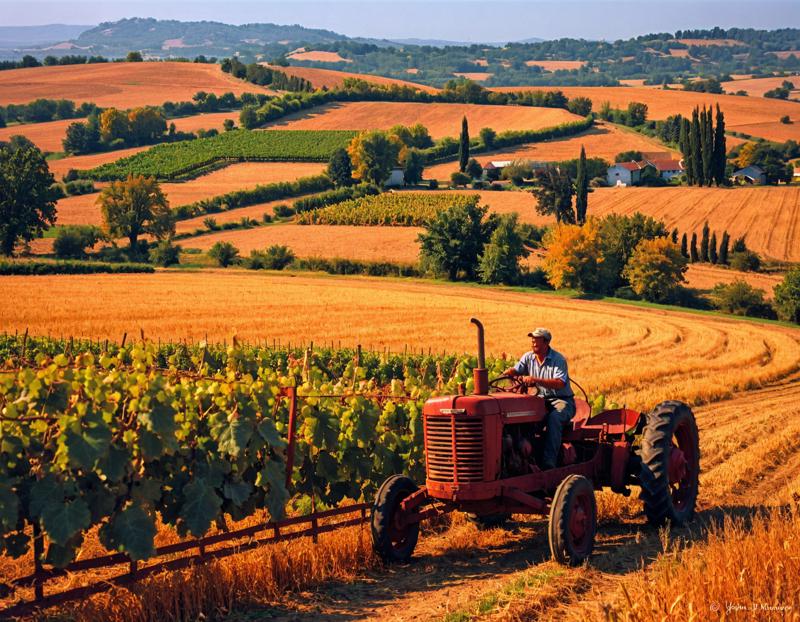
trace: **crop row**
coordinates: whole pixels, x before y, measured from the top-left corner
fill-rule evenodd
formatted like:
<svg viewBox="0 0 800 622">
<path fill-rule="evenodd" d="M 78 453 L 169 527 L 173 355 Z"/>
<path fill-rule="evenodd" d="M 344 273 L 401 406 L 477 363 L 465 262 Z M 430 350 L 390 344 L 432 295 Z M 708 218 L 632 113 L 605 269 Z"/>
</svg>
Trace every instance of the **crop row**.
<svg viewBox="0 0 800 622">
<path fill-rule="evenodd" d="M 202 169 L 222 160 L 241 161 L 327 161 L 336 149 L 345 147 L 357 132 L 344 130 L 271 130 L 259 131 L 235 130 L 212 137 L 158 145 L 147 150 L 117 161 L 105 164 L 84 173 L 85 177 L 100 180 L 124 179 L 131 174 L 151 176 L 163 179 L 179 178 L 197 169 Z"/>
<path fill-rule="evenodd" d="M 442 194 L 399 192 L 368 196 L 343 202 L 324 208 L 303 213 L 299 218 L 300 224 L 351 225 L 394 226 L 422 226 L 434 219 L 437 214 L 455 205 L 471 206 L 477 203 L 479 197 L 460 194 Z"/>
</svg>

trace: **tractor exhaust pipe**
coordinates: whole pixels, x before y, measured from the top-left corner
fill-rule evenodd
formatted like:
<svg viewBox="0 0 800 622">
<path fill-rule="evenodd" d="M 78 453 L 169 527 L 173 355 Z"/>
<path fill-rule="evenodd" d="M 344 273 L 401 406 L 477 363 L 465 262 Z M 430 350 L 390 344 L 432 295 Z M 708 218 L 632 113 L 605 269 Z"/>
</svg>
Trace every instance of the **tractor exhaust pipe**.
<svg viewBox="0 0 800 622">
<path fill-rule="evenodd" d="M 484 329 L 482 324 L 477 318 L 471 318 L 470 322 L 474 324 L 477 328 L 478 346 L 478 366 L 473 370 L 474 384 L 474 393 L 478 395 L 483 395 L 488 394 L 488 373 L 485 362 Z"/>
</svg>

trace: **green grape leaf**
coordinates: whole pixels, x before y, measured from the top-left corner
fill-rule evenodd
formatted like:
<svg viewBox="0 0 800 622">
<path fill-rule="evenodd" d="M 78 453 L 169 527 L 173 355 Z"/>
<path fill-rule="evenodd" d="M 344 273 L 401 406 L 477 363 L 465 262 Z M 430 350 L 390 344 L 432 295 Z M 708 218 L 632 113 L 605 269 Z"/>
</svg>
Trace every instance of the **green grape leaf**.
<svg viewBox="0 0 800 622">
<path fill-rule="evenodd" d="M 166 446 L 173 449 L 177 447 L 175 436 L 175 432 L 177 428 L 175 420 L 175 410 L 168 404 L 163 404 L 153 399 L 149 412 L 142 412 L 138 414 L 138 420 L 145 425 L 148 430 L 159 436 Z"/>
<path fill-rule="evenodd" d="M 131 457 L 127 449 L 111 446 L 108 451 L 107 455 L 102 458 L 98 464 L 98 470 L 106 477 L 108 481 L 115 483 L 121 481 L 126 474 L 127 469 L 131 464 Z"/>
<path fill-rule="evenodd" d="M 273 420 L 265 417 L 257 426 L 257 430 L 260 436 L 273 448 L 282 448 L 286 446 L 287 442 L 280 434 L 277 429 Z"/>
<path fill-rule="evenodd" d="M 196 479 L 188 484 L 183 488 L 183 502 L 180 514 L 180 518 L 193 536 L 200 537 L 205 534 L 212 522 L 218 514 L 222 501 L 213 488 L 207 485 L 205 481 Z"/>
<path fill-rule="evenodd" d="M 289 498 L 289 494 L 285 486 L 285 468 L 282 462 L 275 460 L 269 460 L 258 474 L 256 480 L 256 485 L 269 491 L 265 498 L 265 503 L 272 519 L 279 520 L 283 518 L 285 514 L 285 505 Z"/>
<path fill-rule="evenodd" d="M 253 433 L 253 424 L 251 420 L 239 417 L 223 424 L 218 436 L 219 450 L 234 457 L 238 457 L 245 449 Z"/>
<path fill-rule="evenodd" d="M 148 461 L 158 459 L 162 454 L 164 449 L 164 445 L 157 435 L 148 431 L 145 429 L 139 429 L 139 447 L 144 458 Z"/>
<path fill-rule="evenodd" d="M 157 532 L 153 518 L 142 506 L 135 504 L 130 506 L 113 516 L 109 524 L 107 535 L 108 544 L 115 550 L 126 553 L 132 560 L 145 560 L 155 555 L 154 538 Z"/>
<path fill-rule="evenodd" d="M 90 512 L 86 503 L 81 499 L 66 501 L 62 500 L 53 500 L 43 507 L 41 514 L 42 525 L 50 540 L 56 544 L 65 545 L 74 535 L 89 527 L 91 520 Z"/>
<path fill-rule="evenodd" d="M 111 439 L 111 432 L 107 424 L 100 422 L 90 424 L 79 434 L 69 429 L 65 432 L 63 441 L 69 461 L 72 466 L 86 470 L 91 470 L 107 450 Z"/>
<path fill-rule="evenodd" d="M 162 495 L 162 488 L 163 482 L 157 479 L 145 478 L 134 483 L 131 489 L 131 499 L 140 504 L 152 504 L 158 501 Z"/>
<path fill-rule="evenodd" d="M 83 540 L 81 532 L 69 539 L 66 544 L 62 545 L 50 542 L 44 559 L 45 563 L 50 564 L 57 568 L 62 568 L 66 566 L 75 559 L 76 552 Z"/>
<path fill-rule="evenodd" d="M 321 451 L 318 456 L 316 467 L 316 475 L 327 482 L 337 482 L 339 478 L 339 466 L 336 460 L 326 451 Z"/>
<path fill-rule="evenodd" d="M 17 495 L 9 486 L 0 483 L 0 528 L 5 532 L 15 528 L 18 521 L 19 505 L 19 501 Z"/>
<path fill-rule="evenodd" d="M 24 555 L 29 551 L 30 539 L 29 535 L 23 532 L 14 532 L 16 533 L 7 534 L 4 538 L 0 549 L 4 549 L 6 554 L 16 559 Z"/>
<path fill-rule="evenodd" d="M 249 483 L 238 479 L 231 481 L 226 481 L 223 485 L 223 493 L 226 498 L 231 500 L 235 506 L 242 506 L 249 498 L 254 487 Z"/>
<path fill-rule="evenodd" d="M 53 475 L 49 474 L 37 481 L 31 486 L 30 497 L 29 510 L 31 517 L 36 518 L 40 517 L 44 509 L 51 503 L 62 503 L 64 498 L 64 491 L 62 486 Z"/>
</svg>

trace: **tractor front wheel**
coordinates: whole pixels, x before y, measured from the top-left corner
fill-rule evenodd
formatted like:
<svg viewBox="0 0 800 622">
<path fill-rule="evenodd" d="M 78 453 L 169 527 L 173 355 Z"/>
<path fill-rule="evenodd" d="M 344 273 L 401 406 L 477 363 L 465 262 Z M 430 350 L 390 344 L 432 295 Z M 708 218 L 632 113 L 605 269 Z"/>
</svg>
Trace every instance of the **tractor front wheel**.
<svg viewBox="0 0 800 622">
<path fill-rule="evenodd" d="M 694 416 L 688 405 L 677 401 L 666 401 L 655 407 L 647 416 L 642 436 L 640 481 L 645 513 L 651 525 L 661 526 L 668 521 L 674 524 L 681 524 L 691 519 L 694 513 L 698 490 L 699 468 L 699 435 Z"/>
<path fill-rule="evenodd" d="M 570 475 L 561 482 L 553 498 L 550 510 L 548 532 L 551 553 L 554 559 L 560 563 L 572 566 L 579 565 L 589 558 L 593 548 L 597 524 L 596 507 L 593 486 L 587 478 L 579 475 Z"/>
<path fill-rule="evenodd" d="M 380 488 L 373 504 L 371 520 L 371 526 L 374 551 L 386 562 L 406 562 L 411 556 L 417 543 L 419 532 L 419 522 L 403 525 L 400 520 L 401 516 L 400 504 L 404 499 L 418 490 L 418 486 L 407 476 L 395 475 L 386 479 Z"/>
</svg>

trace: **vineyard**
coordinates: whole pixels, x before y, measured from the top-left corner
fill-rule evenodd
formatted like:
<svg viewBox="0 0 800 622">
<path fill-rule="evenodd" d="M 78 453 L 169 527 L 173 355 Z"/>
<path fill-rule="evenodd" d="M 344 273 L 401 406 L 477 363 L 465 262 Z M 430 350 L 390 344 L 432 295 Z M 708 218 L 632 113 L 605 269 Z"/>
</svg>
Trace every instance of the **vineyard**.
<svg viewBox="0 0 800 622">
<path fill-rule="evenodd" d="M 163 179 L 173 179 L 192 173 L 196 175 L 200 170 L 221 160 L 246 161 L 326 161 L 337 148 L 345 147 L 356 133 L 348 130 L 323 131 L 282 131 L 278 130 L 258 131 L 235 130 L 213 137 L 160 145 L 121 160 L 102 165 L 84 173 L 85 177 L 101 180 L 122 179 L 131 174 L 152 176 Z"/>
<path fill-rule="evenodd" d="M 368 196 L 357 199 L 345 201 L 325 208 L 309 211 L 300 215 L 298 220 L 300 224 L 382 226 L 423 226 L 436 217 L 438 213 L 454 206 L 470 207 L 477 204 L 479 198 L 475 195 L 453 194 L 408 193 L 404 192 Z"/>
</svg>

